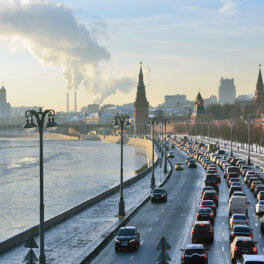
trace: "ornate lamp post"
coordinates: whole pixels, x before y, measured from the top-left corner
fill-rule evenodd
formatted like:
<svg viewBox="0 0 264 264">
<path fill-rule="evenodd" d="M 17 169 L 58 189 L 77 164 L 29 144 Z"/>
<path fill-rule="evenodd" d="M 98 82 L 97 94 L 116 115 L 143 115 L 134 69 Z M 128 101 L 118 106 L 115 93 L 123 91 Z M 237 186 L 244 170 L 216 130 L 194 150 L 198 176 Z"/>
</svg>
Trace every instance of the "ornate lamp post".
<svg viewBox="0 0 264 264">
<path fill-rule="evenodd" d="M 248 165 L 252 164 L 251 163 L 250 154 L 250 126 L 252 122 L 249 118 L 246 122 L 248 125 Z"/>
<path fill-rule="evenodd" d="M 233 156 L 233 152 L 232 145 L 233 137 L 232 133 L 233 129 L 233 121 L 232 120 L 228 121 L 230 122 L 230 127 L 231 131 L 230 131 L 231 145 L 231 156 Z"/>
<path fill-rule="evenodd" d="M 40 243 L 40 247 L 39 264 L 44 264 L 46 263 L 46 259 L 44 249 L 44 195 L 43 191 L 44 187 L 43 180 L 43 131 L 45 127 L 48 130 L 54 130 L 58 127 L 54 120 L 55 112 L 55 111 L 50 109 L 43 112 L 42 113 L 41 107 L 38 112 L 34 110 L 29 110 L 25 112 L 26 122 L 24 126 L 22 127 L 27 131 L 33 131 L 38 127 L 39 131 L 40 147 L 40 220 L 39 229 Z M 47 115 L 48 117 L 48 122 L 44 126 L 45 118 Z M 37 126 L 33 121 L 33 117 L 35 117 L 35 118 L 37 122 Z"/>
<path fill-rule="evenodd" d="M 167 173 L 167 160 L 166 149 L 167 143 L 166 128 L 166 124 L 169 124 L 169 120 L 167 119 L 163 119 L 162 121 L 164 125 L 165 133 L 165 143 L 164 158 L 164 173 Z"/>
<path fill-rule="evenodd" d="M 154 117 L 153 118 L 149 118 L 148 121 L 147 125 L 149 126 L 152 125 L 152 170 L 151 183 L 151 187 L 152 189 L 155 188 L 155 184 L 154 167 L 154 125 L 157 124 L 158 124 L 158 119 Z"/>
<path fill-rule="evenodd" d="M 119 210 L 119 214 L 117 214 L 121 217 L 124 217 L 125 215 L 125 205 L 123 197 L 123 133 L 124 125 L 126 125 L 126 127 L 130 127 L 131 125 L 130 120 L 129 122 L 130 117 L 127 115 L 118 115 L 118 113 L 115 117 L 114 127 L 116 128 L 120 127 L 121 131 L 121 136 L 120 134 L 121 140 L 121 159 L 120 178 L 120 193 Z"/>
</svg>

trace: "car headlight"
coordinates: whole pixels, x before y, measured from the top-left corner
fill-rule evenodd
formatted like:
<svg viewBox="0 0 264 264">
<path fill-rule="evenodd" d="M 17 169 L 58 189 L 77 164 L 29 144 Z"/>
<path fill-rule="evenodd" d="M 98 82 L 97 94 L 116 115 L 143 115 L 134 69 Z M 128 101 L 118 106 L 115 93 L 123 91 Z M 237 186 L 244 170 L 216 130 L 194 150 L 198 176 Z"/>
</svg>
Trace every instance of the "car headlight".
<svg viewBox="0 0 264 264">
<path fill-rule="evenodd" d="M 135 243 L 136 241 L 136 239 L 132 239 L 131 241 L 130 239 L 130 243 Z"/>
<path fill-rule="evenodd" d="M 121 243 L 119 242 L 121 241 L 115 238 L 115 242 L 117 243 Z"/>
</svg>

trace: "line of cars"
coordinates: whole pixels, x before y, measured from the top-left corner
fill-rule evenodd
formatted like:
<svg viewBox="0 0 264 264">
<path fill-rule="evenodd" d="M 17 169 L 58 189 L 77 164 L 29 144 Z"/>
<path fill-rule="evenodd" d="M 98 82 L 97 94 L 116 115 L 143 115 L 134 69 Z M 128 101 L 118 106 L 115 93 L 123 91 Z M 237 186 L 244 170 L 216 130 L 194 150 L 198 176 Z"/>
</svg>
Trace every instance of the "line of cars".
<svg viewBox="0 0 264 264">
<path fill-rule="evenodd" d="M 240 180 L 240 173 L 245 176 L 245 182 L 248 183 L 251 190 L 259 201 L 256 205 L 256 214 L 264 214 L 264 187 L 258 176 L 249 166 L 247 166 L 245 161 L 239 158 L 231 157 L 222 150 L 216 153 L 210 153 L 205 150 L 204 146 L 196 144 L 188 143 L 183 145 L 182 142 L 178 142 L 178 146 L 193 158 L 197 159 L 207 170 L 205 182 L 205 186 L 202 190 L 201 196 L 202 200 L 196 215 L 196 221 L 192 229 L 192 243 L 203 242 L 213 242 L 213 237 L 210 232 L 213 234 L 213 229 L 211 226 L 214 222 L 214 218 L 216 210 L 211 210 L 205 209 L 208 203 L 215 209 L 216 209 L 218 199 L 217 194 L 219 190 L 219 184 L 221 180 L 220 174 L 218 174 L 216 164 L 223 168 L 225 177 L 229 188 L 229 205 L 228 207 L 230 219 L 230 247 L 231 263 L 236 263 L 238 259 L 242 261 L 241 263 L 264 263 L 264 256 L 257 255 L 257 250 L 256 243 L 253 239 L 253 235 L 252 230 L 249 226 L 248 209 L 248 201 L 246 195 L 244 194 Z M 196 248 L 192 244 L 186 246 L 183 252 L 181 263 L 192 263 L 192 256 L 200 256 L 201 263 L 208 263 L 206 255 L 206 250 L 202 244 L 199 244 L 199 250 L 203 249 L 203 254 L 196 253 Z M 192 254 L 189 254 L 186 262 L 186 252 L 192 247 Z M 264 230 L 264 217 L 261 220 L 261 230 Z M 203 229 L 203 233 L 198 231 Z"/>
</svg>

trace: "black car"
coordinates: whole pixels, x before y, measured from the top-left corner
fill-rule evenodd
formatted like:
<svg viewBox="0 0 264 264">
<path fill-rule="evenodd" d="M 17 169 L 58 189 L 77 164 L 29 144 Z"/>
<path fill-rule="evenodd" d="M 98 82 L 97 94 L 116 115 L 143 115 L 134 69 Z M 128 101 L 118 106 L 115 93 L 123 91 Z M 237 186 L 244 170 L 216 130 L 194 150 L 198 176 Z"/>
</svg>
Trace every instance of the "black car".
<svg viewBox="0 0 264 264">
<path fill-rule="evenodd" d="M 188 163 L 188 167 L 191 168 L 196 168 L 197 166 L 196 162 L 194 161 L 196 160 L 190 160 Z"/>
<path fill-rule="evenodd" d="M 230 198 L 235 191 L 242 191 L 242 187 L 240 186 L 236 186 L 232 184 L 229 190 L 229 196 Z"/>
<path fill-rule="evenodd" d="M 172 144 L 171 143 L 170 148 L 174 149 L 176 147 L 174 146 L 176 145 Z"/>
<path fill-rule="evenodd" d="M 136 227 L 134 226 L 128 226 L 124 227 L 121 227 L 118 232 L 114 239 L 114 244 L 116 252 L 117 251 L 121 248 L 129 248 L 138 249 L 136 248 L 140 246 L 140 235 Z"/>
<path fill-rule="evenodd" d="M 260 228 L 263 233 L 264 233 L 264 218 L 263 216 L 260 220 Z"/>
<path fill-rule="evenodd" d="M 208 207 L 212 209 L 215 215 L 216 213 L 216 206 L 213 200 L 203 200 L 202 202 L 201 200 L 200 207 L 200 208 L 204 207 Z"/>
<path fill-rule="evenodd" d="M 257 197 L 257 196 L 260 191 L 264 191 L 264 185 L 259 185 L 255 187 L 254 192 L 254 196 Z"/>
<path fill-rule="evenodd" d="M 173 152 L 169 152 L 168 154 L 168 158 L 175 158 L 175 154 Z"/>
<path fill-rule="evenodd" d="M 167 201 L 167 193 L 165 189 L 166 188 L 154 188 L 152 192 L 151 193 L 150 199 L 151 197 L 151 202 L 160 201 Z"/>
<path fill-rule="evenodd" d="M 232 230 L 231 231 L 230 237 L 230 241 L 234 241 L 232 240 L 237 236 L 241 236 L 250 237 L 252 238 L 253 236 L 252 231 L 249 226 L 245 225 L 234 225 Z"/>
<path fill-rule="evenodd" d="M 201 194 L 201 198 L 202 197 L 204 192 L 208 190 L 213 190 L 215 189 L 211 186 L 207 186 L 203 187 Z"/>
<path fill-rule="evenodd" d="M 205 207 L 204 208 L 200 208 L 197 210 L 196 219 L 198 221 L 208 221 L 206 220 L 210 221 L 213 225 L 214 221 L 214 214 L 211 208 Z"/>
<path fill-rule="evenodd" d="M 181 249 L 183 252 L 181 260 L 181 264 L 188 264 L 195 263 L 204 264 L 208 264 L 208 259 L 205 248 L 204 248 L 203 244 L 189 244 L 185 246 L 185 249 Z"/>
<path fill-rule="evenodd" d="M 196 221 L 192 228 L 191 235 L 192 243 L 203 242 L 201 241 L 208 242 L 213 242 L 214 238 L 214 233 L 213 228 L 210 222 L 208 221 Z"/>
<path fill-rule="evenodd" d="M 218 205 L 218 198 L 217 194 L 215 190 L 208 190 L 210 191 L 205 191 L 202 197 L 202 200 L 213 200 L 215 203 L 217 207 Z"/>
</svg>

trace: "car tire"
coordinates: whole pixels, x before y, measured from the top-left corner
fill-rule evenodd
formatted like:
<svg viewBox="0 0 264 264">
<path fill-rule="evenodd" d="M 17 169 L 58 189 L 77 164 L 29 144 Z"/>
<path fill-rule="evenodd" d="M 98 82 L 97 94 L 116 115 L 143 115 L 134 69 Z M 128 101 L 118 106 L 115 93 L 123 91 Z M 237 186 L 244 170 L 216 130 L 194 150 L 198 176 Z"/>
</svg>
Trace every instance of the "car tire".
<svg viewBox="0 0 264 264">
<path fill-rule="evenodd" d="M 115 247 L 115 251 L 118 252 L 118 247 Z"/>
</svg>

